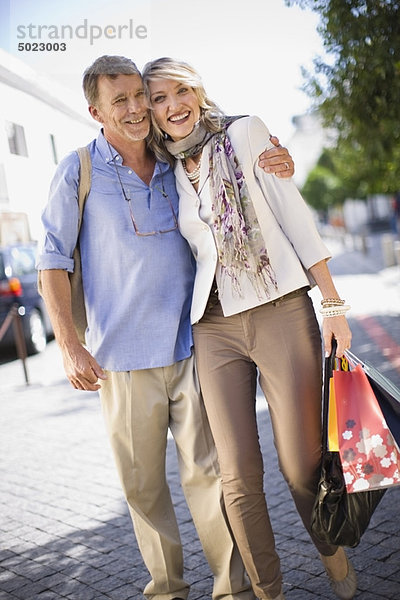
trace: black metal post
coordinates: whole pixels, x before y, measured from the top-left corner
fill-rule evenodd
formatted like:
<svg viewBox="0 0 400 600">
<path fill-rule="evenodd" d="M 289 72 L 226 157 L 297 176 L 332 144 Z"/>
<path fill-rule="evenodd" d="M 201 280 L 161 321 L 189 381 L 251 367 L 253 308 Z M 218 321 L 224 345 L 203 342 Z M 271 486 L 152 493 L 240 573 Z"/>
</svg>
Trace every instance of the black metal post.
<svg viewBox="0 0 400 600">
<path fill-rule="evenodd" d="M 17 351 L 18 356 L 22 362 L 26 384 L 29 385 L 29 381 L 27 367 L 26 365 L 27 351 L 25 339 L 21 317 L 18 311 L 18 306 L 14 305 L 13 325 L 14 335 Z"/>
</svg>

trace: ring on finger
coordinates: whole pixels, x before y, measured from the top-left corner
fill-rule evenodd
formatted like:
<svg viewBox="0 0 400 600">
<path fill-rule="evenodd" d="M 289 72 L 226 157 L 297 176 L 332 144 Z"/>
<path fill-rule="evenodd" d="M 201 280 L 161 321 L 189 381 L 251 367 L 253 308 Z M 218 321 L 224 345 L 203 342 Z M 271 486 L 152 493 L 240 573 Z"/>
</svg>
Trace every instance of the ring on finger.
<svg viewBox="0 0 400 600">
<path fill-rule="evenodd" d="M 286 170 L 290 168 L 290 166 L 288 162 L 286 162 L 284 163 L 285 167 Z"/>
</svg>

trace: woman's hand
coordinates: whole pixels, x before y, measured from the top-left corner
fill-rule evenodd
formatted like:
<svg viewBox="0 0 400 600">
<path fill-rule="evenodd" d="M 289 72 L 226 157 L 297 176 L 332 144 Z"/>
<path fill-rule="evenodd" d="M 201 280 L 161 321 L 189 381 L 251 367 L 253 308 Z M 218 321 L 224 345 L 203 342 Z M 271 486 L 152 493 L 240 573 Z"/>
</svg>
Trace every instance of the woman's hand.
<svg viewBox="0 0 400 600">
<path fill-rule="evenodd" d="M 352 336 L 349 325 L 345 316 L 342 314 L 335 316 L 324 316 L 322 323 L 322 335 L 326 354 L 330 356 L 332 338 L 334 337 L 337 342 L 336 356 L 340 358 L 343 354 L 345 350 L 350 348 Z M 344 300 L 341 300 L 336 289 L 327 265 L 326 260 L 322 260 L 308 269 L 320 289 L 323 299 L 321 304 L 327 303 L 328 309 L 334 312 L 336 308 L 339 313 L 342 306 L 347 311 L 350 307 L 344 305 Z"/>
<path fill-rule="evenodd" d="M 326 355 L 330 355 L 332 338 L 334 337 L 337 342 L 336 356 L 339 358 L 343 356 L 344 351 L 351 347 L 352 334 L 346 318 L 343 314 L 342 316 L 328 317 L 323 318 L 322 325 L 322 334 L 324 343 L 325 353 Z"/>
</svg>

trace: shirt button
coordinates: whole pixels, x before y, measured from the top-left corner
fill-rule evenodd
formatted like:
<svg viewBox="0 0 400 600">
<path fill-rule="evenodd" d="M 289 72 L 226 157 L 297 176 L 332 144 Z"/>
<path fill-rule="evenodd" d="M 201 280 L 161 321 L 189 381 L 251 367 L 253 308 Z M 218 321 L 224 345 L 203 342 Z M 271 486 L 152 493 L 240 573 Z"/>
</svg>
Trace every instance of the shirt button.
<svg viewBox="0 0 400 600">
<path fill-rule="evenodd" d="M 132 170 L 128 170 L 128 174 L 132 174 Z"/>
<path fill-rule="evenodd" d="M 208 226 L 207 225 L 203 225 L 202 227 L 204 231 L 208 231 Z"/>
<path fill-rule="evenodd" d="M 198 200 L 195 201 L 195 205 L 197 208 L 200 204 L 200 201 Z"/>
</svg>

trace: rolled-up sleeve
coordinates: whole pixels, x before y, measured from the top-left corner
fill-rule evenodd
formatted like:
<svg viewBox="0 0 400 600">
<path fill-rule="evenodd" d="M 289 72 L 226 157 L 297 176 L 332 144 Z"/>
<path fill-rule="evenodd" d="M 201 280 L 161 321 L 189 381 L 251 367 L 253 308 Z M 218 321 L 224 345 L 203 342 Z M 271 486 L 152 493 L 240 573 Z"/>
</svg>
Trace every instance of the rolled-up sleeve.
<svg viewBox="0 0 400 600">
<path fill-rule="evenodd" d="M 258 156 L 266 148 L 272 146 L 269 139 L 270 133 L 262 120 L 257 117 L 251 117 L 248 121 L 249 146 L 251 149 L 254 172 L 267 202 L 282 230 L 292 245 L 304 268 L 308 269 L 319 261 L 331 258 L 330 252 L 321 239 L 311 212 L 292 180 L 279 178 L 274 175 L 265 173 L 258 165 Z"/>
<path fill-rule="evenodd" d="M 36 266 L 37 270 L 62 269 L 73 273 L 74 267 L 74 261 L 72 257 L 77 241 L 79 212 L 78 203 L 79 159 L 76 152 L 71 152 L 59 164 L 51 183 L 48 202 L 42 214 L 43 236 Z"/>
</svg>

